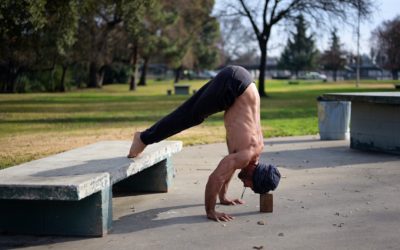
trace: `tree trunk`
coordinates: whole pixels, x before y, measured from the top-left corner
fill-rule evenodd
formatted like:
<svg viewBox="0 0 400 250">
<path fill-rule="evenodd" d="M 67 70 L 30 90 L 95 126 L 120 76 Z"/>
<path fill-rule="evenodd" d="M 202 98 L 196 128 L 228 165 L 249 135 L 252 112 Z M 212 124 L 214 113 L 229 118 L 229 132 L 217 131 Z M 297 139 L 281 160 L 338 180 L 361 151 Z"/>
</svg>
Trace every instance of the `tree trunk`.
<svg viewBox="0 0 400 250">
<path fill-rule="evenodd" d="M 268 96 L 267 95 L 265 91 L 265 71 L 266 67 L 267 51 L 267 42 L 263 40 L 260 40 L 259 43 L 261 54 L 260 64 L 259 69 L 259 78 L 258 87 L 259 95 L 262 97 Z"/>
<path fill-rule="evenodd" d="M 97 78 L 98 68 L 95 62 L 90 62 L 89 73 L 89 81 L 87 87 L 90 88 L 96 88 L 97 86 Z"/>
<path fill-rule="evenodd" d="M 50 87 L 49 91 L 51 92 L 55 92 L 56 91 L 55 80 L 54 78 L 56 70 L 55 66 L 53 66 L 50 72 Z"/>
<path fill-rule="evenodd" d="M 13 66 L 15 65 L 11 62 L 9 62 L 8 67 L 5 68 L 5 74 L 4 85 L 3 85 L 1 90 L 0 91 L 4 93 L 16 93 L 17 88 L 16 83 L 18 77 L 21 72 L 20 68 Z"/>
<path fill-rule="evenodd" d="M 103 65 L 97 73 L 96 76 L 97 76 L 96 80 L 97 79 L 96 87 L 101 88 L 102 88 L 105 72 L 106 65 Z"/>
<path fill-rule="evenodd" d="M 136 89 L 136 79 L 135 81 L 136 75 L 136 71 L 137 71 L 136 67 L 137 61 L 137 57 L 138 51 L 137 44 L 134 44 L 132 50 L 132 52 L 130 56 L 130 63 L 132 71 L 130 78 L 129 85 L 130 86 L 129 89 L 131 91 L 135 91 Z"/>
<path fill-rule="evenodd" d="M 67 69 L 68 66 L 66 65 L 62 65 L 62 75 L 60 81 L 59 91 L 61 92 L 65 92 L 66 91 L 65 84 L 65 77 Z"/>
<path fill-rule="evenodd" d="M 178 67 L 175 69 L 175 77 L 174 84 L 178 83 L 180 79 L 182 70 L 182 67 L 183 69 L 182 65 Z"/>
<path fill-rule="evenodd" d="M 398 80 L 398 70 L 392 70 L 392 79 L 394 80 Z"/>
<path fill-rule="evenodd" d="M 103 83 L 104 71 L 105 65 L 98 69 L 98 65 L 94 62 L 92 62 L 90 63 L 89 76 L 89 82 L 87 87 L 90 88 L 102 88 Z"/>
<path fill-rule="evenodd" d="M 9 79 L 7 85 L 6 92 L 9 93 L 16 93 L 17 91 L 17 86 L 16 81 L 18 76 L 19 75 L 13 72 L 10 72 Z"/>
<path fill-rule="evenodd" d="M 333 70 L 333 79 L 335 83 L 337 80 L 337 70 Z"/>
<path fill-rule="evenodd" d="M 146 79 L 147 71 L 148 67 L 149 57 L 148 58 L 147 56 L 143 58 L 144 60 L 143 64 L 142 69 L 140 80 L 138 84 L 140 86 L 146 86 Z"/>
</svg>

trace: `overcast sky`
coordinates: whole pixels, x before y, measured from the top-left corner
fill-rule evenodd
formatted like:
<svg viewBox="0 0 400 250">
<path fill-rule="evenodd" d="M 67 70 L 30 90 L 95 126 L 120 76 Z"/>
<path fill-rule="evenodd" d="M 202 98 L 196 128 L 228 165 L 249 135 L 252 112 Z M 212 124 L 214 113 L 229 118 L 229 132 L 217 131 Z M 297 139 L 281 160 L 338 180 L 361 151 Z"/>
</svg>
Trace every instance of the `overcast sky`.
<svg viewBox="0 0 400 250">
<path fill-rule="evenodd" d="M 370 41 L 371 31 L 375 29 L 381 23 L 386 20 L 390 20 L 399 15 L 400 15 L 400 0 L 375 0 L 374 2 L 379 9 L 375 11 L 370 19 L 361 23 L 360 31 L 361 35 L 360 42 L 360 52 L 363 53 L 369 54 L 370 48 Z M 338 30 L 341 42 L 346 50 L 356 53 L 357 47 L 356 30 L 352 27 L 341 26 Z M 278 56 L 282 51 L 287 39 L 288 32 L 283 32 L 275 27 L 271 36 L 269 56 Z M 330 35 L 328 31 L 326 31 L 321 34 L 320 30 L 314 30 L 314 33 L 319 33 L 315 35 L 318 49 L 322 51 L 328 48 L 328 43 Z M 224 0 L 216 0 L 216 8 L 218 8 Z"/>
</svg>

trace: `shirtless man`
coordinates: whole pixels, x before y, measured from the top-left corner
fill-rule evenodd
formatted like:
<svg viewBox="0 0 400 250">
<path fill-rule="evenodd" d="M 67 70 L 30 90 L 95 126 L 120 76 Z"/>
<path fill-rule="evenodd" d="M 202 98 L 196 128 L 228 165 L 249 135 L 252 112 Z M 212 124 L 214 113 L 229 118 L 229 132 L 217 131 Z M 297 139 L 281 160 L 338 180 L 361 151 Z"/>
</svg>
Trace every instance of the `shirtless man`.
<svg viewBox="0 0 400 250">
<path fill-rule="evenodd" d="M 258 162 L 264 146 L 260 120 L 260 98 L 256 87 L 250 75 L 244 68 L 237 66 L 227 66 L 217 76 L 205 85 L 182 105 L 148 129 L 143 132 L 136 132 L 133 141 L 128 157 L 135 157 L 141 153 L 148 144 L 160 141 L 183 130 L 199 124 L 210 115 L 220 111 L 225 111 L 224 118 L 228 150 L 229 154 L 222 159 L 217 167 L 209 177 L 205 191 L 205 208 L 208 218 L 217 221 L 229 221 L 234 218 L 227 214 L 215 211 L 218 196 L 222 205 L 229 205 L 244 204 L 241 199 L 230 199 L 226 196 L 229 184 L 235 171 L 240 170 L 239 177 L 246 187 L 250 187 L 257 193 L 265 193 L 276 188 L 279 182 L 280 176 L 279 172 L 275 167 Z"/>
</svg>

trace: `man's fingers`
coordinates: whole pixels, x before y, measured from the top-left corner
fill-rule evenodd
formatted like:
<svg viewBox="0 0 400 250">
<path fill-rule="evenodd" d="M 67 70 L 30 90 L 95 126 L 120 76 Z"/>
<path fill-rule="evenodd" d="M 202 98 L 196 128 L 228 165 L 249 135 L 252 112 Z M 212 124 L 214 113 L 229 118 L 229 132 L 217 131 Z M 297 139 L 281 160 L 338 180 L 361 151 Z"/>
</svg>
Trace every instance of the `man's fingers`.
<svg viewBox="0 0 400 250">
<path fill-rule="evenodd" d="M 224 214 L 218 219 L 220 219 L 226 222 L 229 221 L 233 220 L 233 217 L 229 215 L 225 214 Z"/>
<path fill-rule="evenodd" d="M 244 201 L 239 199 L 236 199 L 230 202 L 232 203 L 229 204 L 233 205 L 237 205 L 244 204 Z"/>
<path fill-rule="evenodd" d="M 236 204 L 244 204 L 245 203 L 244 200 L 238 199 L 235 200 Z"/>
<path fill-rule="evenodd" d="M 223 217 L 222 217 L 220 217 L 219 220 L 225 222 L 229 221 L 225 218 Z"/>
<path fill-rule="evenodd" d="M 227 214 L 223 213 L 216 213 L 214 214 L 209 214 L 207 217 L 210 219 L 214 220 L 218 222 L 226 222 L 230 221 L 234 219 L 235 218 Z"/>
</svg>

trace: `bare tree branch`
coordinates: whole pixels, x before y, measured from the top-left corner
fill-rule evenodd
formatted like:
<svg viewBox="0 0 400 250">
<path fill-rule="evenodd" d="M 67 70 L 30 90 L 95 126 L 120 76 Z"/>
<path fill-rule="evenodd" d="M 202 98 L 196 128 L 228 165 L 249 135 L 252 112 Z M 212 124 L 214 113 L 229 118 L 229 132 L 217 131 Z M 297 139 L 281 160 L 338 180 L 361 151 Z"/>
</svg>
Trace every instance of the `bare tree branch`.
<svg viewBox="0 0 400 250">
<path fill-rule="evenodd" d="M 275 0 L 274 5 L 273 5 L 270 17 L 269 23 L 271 24 L 274 16 L 275 16 L 275 14 L 279 1 L 280 0 Z"/>
<path fill-rule="evenodd" d="M 267 12 L 268 8 L 269 0 L 265 0 L 265 3 L 263 13 L 263 26 L 264 28 L 263 33 L 265 32 L 265 28 L 267 25 Z M 276 5 L 276 2 L 275 3 Z"/>
<path fill-rule="evenodd" d="M 255 32 L 258 39 L 262 38 L 261 37 L 261 35 L 258 27 L 257 26 L 257 25 L 254 20 L 254 19 L 245 3 L 244 2 L 243 0 L 239 0 L 239 1 L 241 4 L 243 8 L 246 13 L 246 15 L 250 21 L 253 28 Z"/>
</svg>

